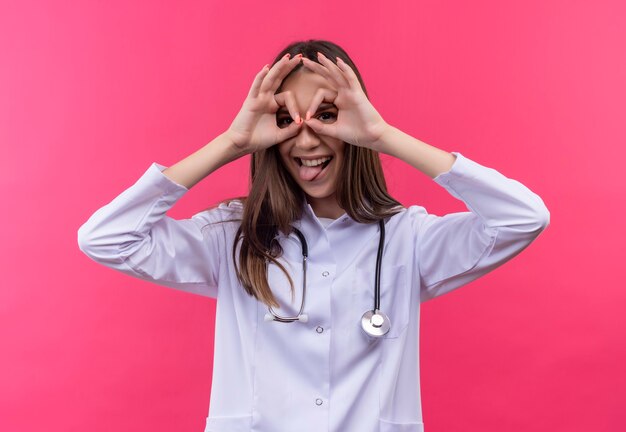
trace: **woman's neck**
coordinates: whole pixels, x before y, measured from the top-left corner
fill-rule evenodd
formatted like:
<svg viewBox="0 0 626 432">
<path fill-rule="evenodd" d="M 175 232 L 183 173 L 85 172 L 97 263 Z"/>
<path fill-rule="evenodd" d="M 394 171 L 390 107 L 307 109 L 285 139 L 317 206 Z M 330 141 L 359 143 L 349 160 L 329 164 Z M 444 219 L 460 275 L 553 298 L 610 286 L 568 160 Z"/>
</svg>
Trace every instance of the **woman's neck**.
<svg viewBox="0 0 626 432">
<path fill-rule="evenodd" d="M 313 211 L 317 217 L 321 217 L 334 219 L 338 218 L 345 213 L 345 210 L 340 207 L 334 195 L 333 196 L 322 198 L 314 198 L 307 195 L 307 202 L 310 204 Z"/>
</svg>

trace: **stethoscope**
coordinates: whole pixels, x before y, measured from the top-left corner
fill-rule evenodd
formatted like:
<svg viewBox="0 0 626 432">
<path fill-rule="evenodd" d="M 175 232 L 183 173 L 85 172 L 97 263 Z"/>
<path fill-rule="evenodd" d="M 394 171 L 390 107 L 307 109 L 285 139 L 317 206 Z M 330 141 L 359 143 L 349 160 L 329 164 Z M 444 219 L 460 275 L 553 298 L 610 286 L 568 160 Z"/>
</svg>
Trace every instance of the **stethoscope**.
<svg viewBox="0 0 626 432">
<path fill-rule="evenodd" d="M 388 317 L 380 311 L 380 276 L 385 234 L 385 229 L 384 220 L 379 220 L 380 234 L 377 257 L 375 275 L 375 294 L 374 309 L 366 311 L 361 318 L 361 327 L 366 334 L 373 337 L 382 337 L 390 330 L 390 321 Z M 297 228 L 293 227 L 295 233 L 299 239 L 302 247 L 303 267 L 303 281 L 301 306 L 297 316 L 293 317 L 284 317 L 275 313 L 271 306 L 268 307 L 269 312 L 265 316 L 265 321 L 277 321 L 287 323 L 298 321 L 303 323 L 308 321 L 308 315 L 303 313 L 305 305 L 306 291 L 306 276 L 308 252 L 308 246 L 304 235 Z"/>
</svg>

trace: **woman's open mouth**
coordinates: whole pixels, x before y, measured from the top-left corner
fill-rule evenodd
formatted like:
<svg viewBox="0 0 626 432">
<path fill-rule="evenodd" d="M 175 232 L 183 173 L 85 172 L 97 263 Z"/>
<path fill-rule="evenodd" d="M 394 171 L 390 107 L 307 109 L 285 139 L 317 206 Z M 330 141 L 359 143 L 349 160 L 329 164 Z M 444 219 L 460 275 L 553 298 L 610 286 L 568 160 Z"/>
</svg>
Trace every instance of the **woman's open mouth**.
<svg viewBox="0 0 626 432">
<path fill-rule="evenodd" d="M 330 162 L 333 158 L 332 156 L 327 156 L 322 158 L 312 159 L 308 159 L 294 158 L 299 166 L 299 175 L 301 180 L 307 181 L 311 181 L 315 180 L 322 171 L 328 166 Z"/>
</svg>

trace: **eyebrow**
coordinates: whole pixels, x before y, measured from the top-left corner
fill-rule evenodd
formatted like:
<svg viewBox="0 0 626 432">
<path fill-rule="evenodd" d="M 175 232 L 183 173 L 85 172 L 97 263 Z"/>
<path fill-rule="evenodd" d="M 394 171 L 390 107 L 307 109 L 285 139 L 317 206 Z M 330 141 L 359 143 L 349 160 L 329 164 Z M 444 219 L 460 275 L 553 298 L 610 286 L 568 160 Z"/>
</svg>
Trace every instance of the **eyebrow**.
<svg viewBox="0 0 626 432">
<path fill-rule="evenodd" d="M 332 108 L 336 108 L 335 104 L 329 103 L 323 103 L 318 106 L 317 112 Z M 279 109 L 276 114 L 289 114 L 288 110 L 286 107 L 282 106 Z"/>
</svg>

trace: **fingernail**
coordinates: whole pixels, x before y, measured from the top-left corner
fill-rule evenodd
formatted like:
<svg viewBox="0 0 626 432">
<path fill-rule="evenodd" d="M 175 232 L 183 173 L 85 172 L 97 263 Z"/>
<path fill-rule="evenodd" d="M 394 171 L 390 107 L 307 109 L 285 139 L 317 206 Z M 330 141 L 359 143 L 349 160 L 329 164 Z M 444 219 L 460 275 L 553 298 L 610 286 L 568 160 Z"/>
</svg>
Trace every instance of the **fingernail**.
<svg viewBox="0 0 626 432">
<path fill-rule="evenodd" d="M 283 58 L 290 58 L 290 53 L 286 53 L 288 54 L 285 54 Z"/>
<path fill-rule="evenodd" d="M 323 55 L 322 53 L 318 51 L 317 53 L 318 57 L 320 56 L 324 56 Z"/>
<path fill-rule="evenodd" d="M 311 115 L 309 111 L 307 111 L 306 114 L 306 120 L 309 120 Z"/>
<path fill-rule="evenodd" d="M 296 123 L 300 124 L 299 123 L 301 122 L 301 118 L 299 114 L 296 114 Z"/>
</svg>

